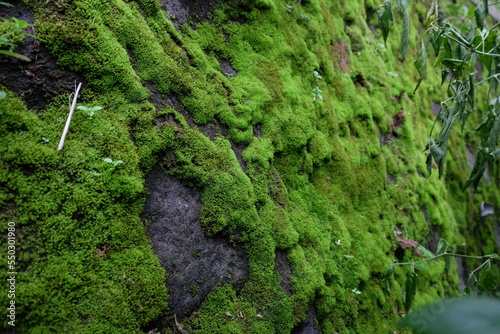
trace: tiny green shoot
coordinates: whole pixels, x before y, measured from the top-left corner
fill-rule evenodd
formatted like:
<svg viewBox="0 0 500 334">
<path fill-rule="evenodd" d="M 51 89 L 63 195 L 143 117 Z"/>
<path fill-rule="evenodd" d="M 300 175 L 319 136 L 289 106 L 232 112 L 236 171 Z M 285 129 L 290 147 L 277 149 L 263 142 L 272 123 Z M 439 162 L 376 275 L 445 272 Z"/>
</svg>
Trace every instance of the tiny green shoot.
<svg viewBox="0 0 500 334">
<path fill-rule="evenodd" d="M 113 165 L 114 166 L 110 169 L 114 169 L 121 164 L 123 164 L 123 161 L 121 160 L 113 160 L 110 158 L 104 158 L 103 160 L 108 163 Z"/>
</svg>

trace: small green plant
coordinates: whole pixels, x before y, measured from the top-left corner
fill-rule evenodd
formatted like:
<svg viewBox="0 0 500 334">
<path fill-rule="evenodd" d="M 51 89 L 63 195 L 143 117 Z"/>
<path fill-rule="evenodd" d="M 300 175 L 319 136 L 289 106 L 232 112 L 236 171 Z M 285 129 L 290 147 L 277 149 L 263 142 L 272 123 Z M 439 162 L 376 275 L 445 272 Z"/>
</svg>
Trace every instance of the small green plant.
<svg viewBox="0 0 500 334">
<path fill-rule="evenodd" d="M 100 110 L 103 109 L 103 108 L 99 106 L 89 107 L 82 106 L 78 106 L 76 109 L 84 111 L 88 112 L 87 113 L 89 121 L 90 120 L 92 120 L 95 114 L 95 112 Z"/>
<path fill-rule="evenodd" d="M 412 248 L 417 255 L 425 257 L 424 259 L 412 262 L 394 262 L 387 271 L 384 276 L 385 286 L 386 293 L 390 295 L 391 286 L 390 279 L 395 273 L 394 266 L 409 266 L 402 296 L 405 312 L 409 311 L 417 291 L 417 282 L 418 272 L 427 269 L 424 263 L 442 258 L 445 260 L 445 275 L 449 274 L 453 257 L 458 257 L 481 260 L 484 262 L 470 273 L 466 286 L 463 292 L 466 295 L 482 294 L 491 295 L 499 286 L 499 280 L 492 268 L 492 262 L 500 260 L 499 254 L 492 254 L 480 256 L 474 256 L 455 253 L 455 246 L 451 245 L 444 239 L 439 240 L 436 254 L 434 254 L 414 240 L 403 238 L 397 235 L 396 237 L 400 245 L 403 249 Z"/>
<path fill-rule="evenodd" d="M 302 0 L 298 0 L 296 4 L 295 5 L 291 5 L 291 1 L 287 1 L 289 2 L 285 5 L 282 3 L 280 3 L 281 5 L 287 12 L 292 13 L 295 8 L 298 7 L 301 1 Z"/>
<path fill-rule="evenodd" d="M 31 25 L 27 22 L 13 17 L 11 19 L 1 18 L 0 29 L 0 54 L 1 54 L 17 58 L 26 61 L 31 61 L 29 58 L 18 53 L 14 52 L 14 50 L 19 43 L 23 42 L 26 35 L 33 36 L 23 31 L 23 29 L 28 27 Z M 9 6 L 13 6 L 9 4 L 4 2 L 0 2 L 0 5 Z"/>
<path fill-rule="evenodd" d="M 83 106 L 78 106 L 77 109 L 88 112 L 87 113 L 88 117 L 89 120 L 93 120 L 94 115 L 95 117 L 95 112 L 102 109 L 103 108 L 99 106 L 89 107 L 91 108 Z"/>
<path fill-rule="evenodd" d="M 322 77 L 317 71 L 315 71 L 313 72 L 316 84 L 316 87 L 312 89 L 313 101 L 315 101 L 318 99 L 323 100 L 322 91 L 319 87 L 318 84 L 323 78 Z"/>
<path fill-rule="evenodd" d="M 459 122 L 462 132 L 470 114 L 477 110 L 475 92 L 477 86 L 489 83 L 488 99 L 490 103 L 485 107 L 483 121 L 475 130 L 480 139 L 473 168 L 464 186 L 476 189 L 488 164 L 492 163 L 500 154 L 497 146 L 500 135 L 500 101 L 489 98 L 498 96 L 498 89 L 500 81 L 500 55 L 499 22 L 488 28 L 485 19 L 490 5 L 488 0 L 479 1 L 474 10 L 470 10 L 466 21 L 455 27 L 445 16 L 441 18 L 437 0 L 433 0 L 425 20 L 426 30 L 414 64 L 419 74 L 415 90 L 416 91 L 425 77 L 427 67 L 428 55 L 434 51 L 435 59 L 432 65 L 441 72 L 441 84 L 448 83 L 449 98 L 440 103 L 441 107 L 435 122 L 430 131 L 428 143 L 425 149 L 427 156 L 427 171 L 431 175 L 433 162 L 437 164 L 440 178 L 443 175 L 450 133 L 454 125 Z M 394 20 L 391 0 L 386 0 L 378 9 L 379 25 L 385 43 Z M 409 0 L 398 0 L 397 3 L 403 14 L 403 32 L 401 44 L 401 53 L 404 61 L 408 47 L 409 25 Z M 436 138 L 432 136 L 435 124 L 439 119 L 442 128 Z M 482 66 L 486 75 L 478 79 L 477 67 Z"/>
<path fill-rule="evenodd" d="M 51 140 L 45 137 L 42 137 L 42 141 L 45 143 L 49 143 L 50 141 Z"/>
<path fill-rule="evenodd" d="M 8 94 L 4 91 L 0 91 L 0 100 L 5 98 L 7 95 Z"/>
<path fill-rule="evenodd" d="M 314 101 L 316 101 L 318 99 L 323 100 L 322 92 L 320 88 L 317 86 L 312 90 L 313 100 Z"/>
<path fill-rule="evenodd" d="M 321 75 L 320 76 L 319 72 L 315 71 L 313 72 L 315 79 L 315 81 L 318 82 L 322 80 L 323 79 Z"/>
<path fill-rule="evenodd" d="M 119 165 L 124 163 L 123 162 L 122 160 L 113 160 L 110 158 L 104 158 L 103 160 L 108 163 L 112 165 L 111 169 L 113 170 L 119 166 Z"/>
</svg>

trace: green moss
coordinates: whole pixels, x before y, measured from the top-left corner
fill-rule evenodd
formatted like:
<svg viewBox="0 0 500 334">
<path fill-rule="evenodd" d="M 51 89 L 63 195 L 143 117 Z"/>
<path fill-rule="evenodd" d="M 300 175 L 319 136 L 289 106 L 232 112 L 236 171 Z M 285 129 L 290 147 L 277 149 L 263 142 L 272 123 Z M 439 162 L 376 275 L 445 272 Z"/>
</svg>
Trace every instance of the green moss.
<svg viewBox="0 0 500 334">
<path fill-rule="evenodd" d="M 227 285 L 214 288 L 195 315 L 180 324 L 195 333 L 287 333 L 305 317 L 312 303 L 316 306 L 318 322 L 324 332 L 367 333 L 392 332 L 400 310 L 406 268 L 396 268 L 391 295 L 383 293 L 385 271 L 398 255 L 400 261 L 415 261 L 412 251 L 400 252 L 394 230 L 425 245 L 432 229 L 452 243 L 467 245 L 464 251 L 478 254 L 498 251 L 492 237 L 494 220 L 485 218 L 480 227 L 470 221 L 478 213 L 472 194 L 459 190 L 468 172 L 463 151 L 450 149 L 446 182 L 434 176 L 427 179 L 423 151 L 433 118 L 429 111 L 431 101 L 439 99 L 438 78 L 433 71 L 413 96 L 415 69 L 399 62 L 400 11 L 387 47 L 383 47 L 379 30 L 371 31 L 367 19 L 378 4 L 373 1 L 344 1 L 333 5 L 320 0 L 300 3 L 290 12 L 274 1 L 246 1 L 223 3 L 207 22 L 184 24 L 178 32 L 156 1 L 80 0 L 49 10 L 38 0 L 31 4 L 36 10 L 36 29 L 62 67 L 82 73 L 87 81 L 80 98 L 82 104 L 103 106 L 92 118 L 77 110 L 63 152 L 54 151 L 67 113 L 67 96 L 59 96 L 37 116 L 10 93 L 0 101 L 0 201 L 2 218 L 20 225 L 20 244 L 31 252 L 23 252 L 19 280 L 20 300 L 19 319 L 26 319 L 19 332 L 132 333 L 167 310 L 164 272 L 149 246 L 140 217 L 146 194 L 143 177 L 155 164 L 202 193 L 201 224 L 208 235 L 221 234 L 242 245 L 248 257 L 249 277 L 240 289 Z M 457 275 L 444 276 L 443 262 L 435 261 L 420 273 L 415 307 L 458 291 Z M 291 268 L 291 297 L 282 289 L 275 262 L 276 250 L 286 251 Z M 416 23 L 424 11 L 420 3 L 411 24 L 409 60 L 420 42 Z M 475 199 L 494 202 L 499 194 L 492 181 L 474 194 Z M 220 125 L 220 136 L 211 139 L 200 132 L 199 124 Z M 340 72 L 339 52 L 334 46 L 339 39 L 345 41 L 346 73 Z M 462 147 L 469 134 L 452 136 L 453 147 Z M 239 162 L 232 144 L 247 144 Z M 320 87 L 324 99 L 313 101 L 313 88 Z M 103 159 L 123 160 L 115 169 Z M 228 61 L 237 74 L 223 73 Z M 405 115 L 401 125 L 393 120 L 396 114 Z M 316 82 L 312 72 L 318 71 L 324 79 Z"/>
</svg>

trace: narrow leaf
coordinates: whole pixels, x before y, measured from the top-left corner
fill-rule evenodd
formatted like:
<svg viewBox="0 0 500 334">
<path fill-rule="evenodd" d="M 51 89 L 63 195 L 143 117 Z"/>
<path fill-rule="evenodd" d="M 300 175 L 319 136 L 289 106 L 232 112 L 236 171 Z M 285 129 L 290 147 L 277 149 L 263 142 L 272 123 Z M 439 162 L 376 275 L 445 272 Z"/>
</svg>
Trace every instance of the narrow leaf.
<svg viewBox="0 0 500 334">
<path fill-rule="evenodd" d="M 20 20 L 14 17 L 11 18 L 13 22 L 17 25 L 17 27 L 21 29 L 25 28 L 29 26 L 29 23 L 23 20 Z"/>
<path fill-rule="evenodd" d="M 426 16 L 425 23 L 426 21 L 427 26 L 431 25 L 430 24 L 438 19 L 439 11 L 438 5 L 438 1 L 437 0 L 433 0 L 433 2 Z"/>
<path fill-rule="evenodd" d="M 470 72 L 474 72 L 474 68 L 472 66 L 460 59 L 452 59 L 446 58 L 442 60 L 442 64 L 450 70 L 459 70 L 463 69 L 468 71 Z"/>
<path fill-rule="evenodd" d="M 417 58 L 414 63 L 414 64 L 418 71 L 420 76 L 419 77 L 418 81 L 413 93 L 415 94 L 416 91 L 425 77 L 427 64 L 427 53 L 424 44 L 423 42 L 420 49 L 418 52 Z"/>
<path fill-rule="evenodd" d="M 433 161 L 432 154 L 429 153 L 427 156 L 426 163 L 427 170 L 429 177 L 432 173 L 432 163 Z"/>
<path fill-rule="evenodd" d="M 403 31 L 401 43 L 401 54 L 403 58 L 403 61 L 405 61 L 408 48 L 409 40 L 409 29 L 410 25 L 409 14 L 408 4 L 409 0 L 398 0 L 398 4 L 401 9 L 402 9 L 403 15 Z"/>
<path fill-rule="evenodd" d="M 448 246 L 448 242 L 445 240 L 441 238 L 440 238 L 438 243 L 437 250 L 437 254 L 441 254 L 441 251 L 446 251 L 446 247 Z"/>
<path fill-rule="evenodd" d="M 390 268 L 384 275 L 383 281 L 384 279 L 385 283 L 385 293 L 389 296 L 390 296 L 391 290 L 391 281 L 390 277 L 393 276 L 394 272 L 394 268 Z"/>
<path fill-rule="evenodd" d="M 421 245 L 420 244 L 417 250 L 424 256 L 428 258 L 431 258 L 435 256 L 434 254 L 423 246 Z"/>
<path fill-rule="evenodd" d="M 382 31 L 383 38 L 384 40 L 384 44 L 386 44 L 386 41 L 393 21 L 392 4 L 390 0 L 383 2 L 382 6 L 379 7 L 378 12 L 378 19 L 380 28 Z"/>
<path fill-rule="evenodd" d="M 29 58 L 17 53 L 7 50 L 0 50 L 0 54 L 4 54 L 5 55 L 14 57 L 28 62 L 32 60 Z"/>
<path fill-rule="evenodd" d="M 438 54 L 442 48 L 442 44 L 444 39 L 441 35 L 441 30 L 435 30 L 431 29 L 429 32 L 428 42 L 432 45 L 435 53 Z"/>
<path fill-rule="evenodd" d="M 460 99 L 460 97 L 456 97 L 451 107 L 449 108 L 445 108 L 446 112 L 443 116 L 443 122 L 442 127 L 437 139 L 436 143 L 436 147 L 431 147 L 431 152 L 435 160 L 438 165 L 439 173 L 439 177 L 441 178 L 444 171 L 445 160 L 446 156 L 448 143 L 450 132 L 455 122 L 459 115 L 458 109 L 460 104 L 463 103 Z"/>
<path fill-rule="evenodd" d="M 476 7 L 474 11 L 477 26 L 479 29 L 483 29 L 484 28 L 485 12 L 485 6 L 483 2 L 480 2 Z"/>
<path fill-rule="evenodd" d="M 384 275 L 384 279 L 387 279 L 394 275 L 395 270 L 393 270 L 395 269 L 391 267 L 391 268 L 387 270 L 387 271 Z"/>
<path fill-rule="evenodd" d="M 417 291 L 416 289 L 417 281 L 417 273 L 413 270 L 412 270 L 408 272 L 407 277 L 405 283 L 405 287 L 403 291 L 403 300 L 404 304 L 405 312 L 408 313 L 410 309 Z"/>
<path fill-rule="evenodd" d="M 487 166 L 490 161 L 489 157 L 492 156 L 486 152 L 485 152 L 484 148 L 481 147 L 476 154 L 476 158 L 474 162 L 473 168 L 466 182 L 463 187 L 463 189 L 470 187 L 475 190 L 477 187 L 481 178 L 483 176 Z"/>
</svg>

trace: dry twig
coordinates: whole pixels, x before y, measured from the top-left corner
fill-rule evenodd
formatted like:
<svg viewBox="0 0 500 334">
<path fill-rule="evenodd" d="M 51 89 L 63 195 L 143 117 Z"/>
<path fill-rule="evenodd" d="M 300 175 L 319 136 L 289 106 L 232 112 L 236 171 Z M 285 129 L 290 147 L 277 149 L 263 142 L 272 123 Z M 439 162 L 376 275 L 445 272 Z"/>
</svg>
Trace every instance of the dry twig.
<svg viewBox="0 0 500 334">
<path fill-rule="evenodd" d="M 79 91 L 81 87 L 82 83 L 79 83 L 75 91 L 73 101 L 71 105 L 68 117 L 61 137 L 57 151 L 58 151 L 62 150 L 67 133 L 69 129 L 69 127 L 73 113 L 75 108 L 78 95 Z"/>
</svg>

